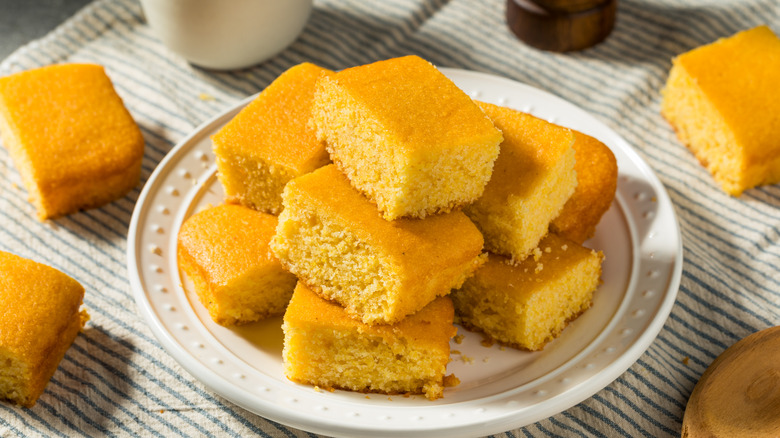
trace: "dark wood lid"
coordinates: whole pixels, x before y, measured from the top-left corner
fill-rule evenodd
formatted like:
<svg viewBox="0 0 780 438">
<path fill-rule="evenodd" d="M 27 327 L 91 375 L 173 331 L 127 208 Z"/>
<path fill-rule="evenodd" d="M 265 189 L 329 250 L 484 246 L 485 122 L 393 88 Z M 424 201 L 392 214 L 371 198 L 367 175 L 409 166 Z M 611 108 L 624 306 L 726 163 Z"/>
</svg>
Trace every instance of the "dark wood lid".
<svg viewBox="0 0 780 438">
<path fill-rule="evenodd" d="M 531 46 L 544 50 L 561 52 L 581 50 L 592 46 L 604 40 L 613 30 L 618 0 L 507 0 L 506 15 L 508 26 L 518 38 Z"/>
</svg>

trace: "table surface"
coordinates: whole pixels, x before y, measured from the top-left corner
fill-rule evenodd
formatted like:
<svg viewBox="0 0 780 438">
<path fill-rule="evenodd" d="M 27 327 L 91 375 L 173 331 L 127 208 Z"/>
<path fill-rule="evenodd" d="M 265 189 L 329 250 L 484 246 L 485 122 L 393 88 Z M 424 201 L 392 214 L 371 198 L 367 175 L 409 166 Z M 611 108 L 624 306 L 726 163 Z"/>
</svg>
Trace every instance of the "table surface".
<svg viewBox="0 0 780 438">
<path fill-rule="evenodd" d="M 35 39 L 43 36 L 91 1 L 92 0 L 3 0 L 0 4 L 0 59 L 4 58 L 21 46 Z"/>
</svg>

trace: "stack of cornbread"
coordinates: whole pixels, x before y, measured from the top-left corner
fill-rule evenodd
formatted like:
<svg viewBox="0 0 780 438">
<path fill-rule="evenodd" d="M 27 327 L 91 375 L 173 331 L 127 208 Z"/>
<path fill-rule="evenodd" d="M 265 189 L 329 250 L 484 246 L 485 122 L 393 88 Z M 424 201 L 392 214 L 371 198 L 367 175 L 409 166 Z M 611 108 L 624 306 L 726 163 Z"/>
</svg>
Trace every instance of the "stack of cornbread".
<svg viewBox="0 0 780 438">
<path fill-rule="evenodd" d="M 581 247 L 615 196 L 616 167 L 611 151 L 596 140 L 507 108 L 473 101 L 430 63 L 414 55 L 346 69 L 336 73 L 305 63 L 284 73 L 213 137 L 219 175 L 229 204 L 196 214 L 185 222 L 179 237 L 180 266 L 193 279 L 198 295 L 216 322 L 228 325 L 283 313 L 285 373 L 291 380 L 320 387 L 372 392 L 425 394 L 430 400 L 442 397 L 455 321 L 509 345 L 538 350 L 589 305 L 599 281 L 602 254 Z M 577 162 L 584 164 L 585 184 L 577 185 Z"/>
</svg>

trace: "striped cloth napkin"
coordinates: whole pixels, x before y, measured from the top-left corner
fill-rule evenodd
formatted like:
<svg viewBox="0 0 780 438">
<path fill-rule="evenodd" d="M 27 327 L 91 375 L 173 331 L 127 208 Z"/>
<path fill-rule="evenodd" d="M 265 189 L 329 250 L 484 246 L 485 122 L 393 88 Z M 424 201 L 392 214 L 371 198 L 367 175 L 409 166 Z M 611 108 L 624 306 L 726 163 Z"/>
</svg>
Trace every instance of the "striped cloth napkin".
<svg viewBox="0 0 780 438">
<path fill-rule="evenodd" d="M 659 115 L 660 91 L 675 55 L 756 25 L 767 24 L 780 34 L 780 4 L 772 0 L 620 0 L 616 27 L 606 42 L 583 52 L 561 54 L 536 51 L 517 40 L 506 27 L 503 0 L 396 0 L 391 2 L 356 0 L 316 0 L 314 12 L 302 36 L 287 50 L 260 66 L 236 72 L 214 72 L 193 67 L 163 46 L 146 25 L 140 6 L 133 0 L 97 0 L 45 37 L 19 49 L 0 64 L 0 76 L 58 62 L 85 62 L 103 64 L 122 98 L 141 127 L 147 145 L 142 174 L 144 182 L 170 149 L 201 123 L 262 89 L 288 67 L 307 60 L 333 70 L 406 54 L 417 54 L 437 65 L 484 72 L 510 78 L 557 95 L 585 109 L 625 138 L 660 177 L 674 204 L 682 232 L 685 262 L 677 302 L 656 341 L 623 375 L 587 400 L 541 421 L 497 436 L 600 436 L 651 437 L 678 436 L 687 399 L 699 377 L 716 356 L 745 335 L 780 323 L 780 186 L 761 187 L 734 199 L 722 193 Z M 314 436 L 257 416 L 208 391 L 164 351 L 139 314 L 129 285 L 126 258 L 128 226 L 141 187 L 110 205 L 45 223 L 38 222 L 6 150 L 0 147 L 0 248 L 50 265 L 79 280 L 87 289 L 85 303 L 93 318 L 71 348 L 35 408 L 27 410 L 0 402 L 0 435 L 5 436 L 284 436 Z"/>
</svg>

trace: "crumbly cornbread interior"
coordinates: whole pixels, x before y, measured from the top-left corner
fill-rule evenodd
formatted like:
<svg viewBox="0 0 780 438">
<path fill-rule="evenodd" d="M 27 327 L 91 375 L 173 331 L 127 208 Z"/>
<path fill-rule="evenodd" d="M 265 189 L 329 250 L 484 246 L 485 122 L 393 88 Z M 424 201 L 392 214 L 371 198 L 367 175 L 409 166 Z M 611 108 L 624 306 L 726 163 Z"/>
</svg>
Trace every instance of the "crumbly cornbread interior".
<svg viewBox="0 0 780 438">
<path fill-rule="evenodd" d="M 317 139 L 313 128 L 309 126 L 311 107 L 315 86 L 321 75 L 326 75 L 333 72 L 310 63 L 303 63 L 286 70 L 212 137 L 213 147 L 216 157 L 219 179 L 225 189 L 226 202 L 239 204 L 265 212 L 278 215 L 282 209 L 281 194 L 285 184 L 295 177 L 309 172 L 328 163 L 329 158 L 324 144 Z"/>
<path fill-rule="evenodd" d="M 776 84 L 780 82 L 780 39 L 766 26 L 759 26 L 684 53 L 674 58 L 667 82 L 662 91 L 661 113 L 675 130 L 680 141 L 687 146 L 725 192 L 738 197 L 743 191 L 756 186 L 780 182 L 780 144 L 777 140 L 779 126 L 780 101 L 776 97 Z"/>
<path fill-rule="evenodd" d="M 346 307 L 348 313 L 366 323 L 393 323 L 419 310 L 436 297 L 448 294 L 452 288 L 458 287 L 484 260 L 482 235 L 463 213 L 455 212 L 433 216 L 423 219 L 400 219 L 390 222 L 380 216 L 375 206 L 351 186 L 344 175 L 333 164 L 291 181 L 283 191 L 284 208 L 271 247 L 282 264 L 317 293 Z"/>
<path fill-rule="evenodd" d="M 559 215 L 564 205 L 574 192 L 577 182 L 575 167 L 574 136 L 572 131 L 510 108 L 479 102 L 480 106 L 504 134 L 504 141 L 500 144 L 501 151 L 483 195 L 475 202 L 465 207 L 464 211 L 480 229 L 485 239 L 485 248 L 489 251 L 507 256 L 516 261 L 524 260 L 537 246 L 540 240 L 547 234 L 550 222 Z"/>
<path fill-rule="evenodd" d="M 486 264 L 464 283 L 463 287 L 451 294 L 456 310 L 456 321 L 468 328 L 483 332 L 498 341 L 519 348 L 534 351 L 540 350 L 549 342 L 558 336 L 570 321 L 574 319 L 591 306 L 593 294 L 600 282 L 603 254 L 550 233 L 540 244 L 535 254 L 516 265 L 509 264 L 506 258 L 491 254 Z"/>
<path fill-rule="evenodd" d="M 312 120 L 317 129 L 318 138 L 324 141 L 333 161 L 354 186 L 375 203 L 386 219 L 391 220 L 403 217 L 423 217 L 452 210 L 479 198 L 490 177 L 502 135 L 472 100 L 431 64 L 417 56 L 408 56 L 347 69 L 323 78 L 318 82 L 312 113 Z"/>
<path fill-rule="evenodd" d="M 437 298 L 423 309 L 393 325 L 367 325 L 350 317 L 341 306 L 323 299 L 299 282 L 284 318 L 283 329 L 285 334 L 284 357 L 285 373 L 290 380 L 326 388 L 338 388 L 364 392 L 379 392 L 389 394 L 423 394 L 431 400 L 442 397 L 446 367 L 450 357 L 449 341 L 455 334 L 452 303 L 448 297 Z"/>
</svg>

